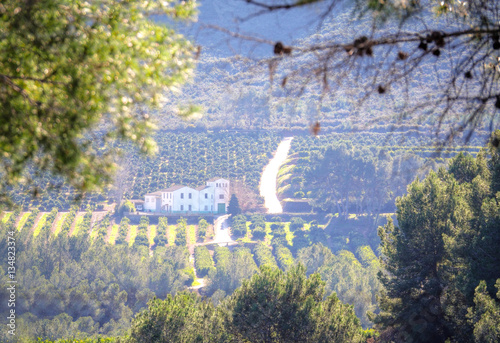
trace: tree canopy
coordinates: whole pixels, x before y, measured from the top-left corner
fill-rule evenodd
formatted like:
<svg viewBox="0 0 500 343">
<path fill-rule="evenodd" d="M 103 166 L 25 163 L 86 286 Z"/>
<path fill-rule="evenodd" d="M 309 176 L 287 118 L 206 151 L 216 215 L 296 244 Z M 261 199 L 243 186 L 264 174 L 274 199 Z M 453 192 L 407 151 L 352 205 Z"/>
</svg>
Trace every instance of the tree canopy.
<svg viewBox="0 0 500 343">
<path fill-rule="evenodd" d="M 121 139 L 133 142 L 144 152 L 155 152 L 156 146 L 150 135 L 154 126 L 148 106 L 158 104 L 168 91 L 172 90 L 189 77 L 193 62 L 194 50 L 192 44 L 167 26 L 150 21 L 151 15 L 162 14 L 172 19 L 191 19 L 195 14 L 195 2 L 126 0 L 119 2 L 107 0 L 87 1 L 44 0 L 20 2 L 15 0 L 5 0 L 0 5 L 0 141 L 2 187 L 28 182 L 39 173 L 49 172 L 62 177 L 76 189 L 84 191 L 103 185 L 108 181 L 114 166 L 115 150 L 110 148 L 114 140 Z"/>
<path fill-rule="evenodd" d="M 379 230 L 381 241 L 381 265 L 384 270 L 378 275 L 385 289 L 380 299 L 381 312 L 374 320 L 381 332 L 381 342 L 491 342 L 497 340 L 499 327 L 498 304 L 494 299 L 500 281 L 499 226 L 499 193 L 494 184 L 492 176 L 498 169 L 498 148 L 490 146 L 491 158 L 485 158 L 485 150 L 475 158 L 460 154 L 450 162 L 449 170 L 440 169 L 437 173 L 431 172 L 425 180 L 413 182 L 408 188 L 408 194 L 397 200 L 397 227 L 391 221 Z"/>
<path fill-rule="evenodd" d="M 236 290 L 234 294 L 223 301 L 216 307 L 193 294 L 181 292 L 174 296 L 168 295 L 165 300 L 153 299 L 148 304 L 148 308 L 139 313 L 133 322 L 129 342 L 279 342 L 338 342 L 347 343 L 362 342 L 365 335 L 351 306 L 343 304 L 334 294 L 324 298 L 324 284 L 317 273 L 309 277 L 305 276 L 305 268 L 301 266 L 295 267 L 287 273 L 268 266 L 263 266 L 258 273 Z"/>
</svg>

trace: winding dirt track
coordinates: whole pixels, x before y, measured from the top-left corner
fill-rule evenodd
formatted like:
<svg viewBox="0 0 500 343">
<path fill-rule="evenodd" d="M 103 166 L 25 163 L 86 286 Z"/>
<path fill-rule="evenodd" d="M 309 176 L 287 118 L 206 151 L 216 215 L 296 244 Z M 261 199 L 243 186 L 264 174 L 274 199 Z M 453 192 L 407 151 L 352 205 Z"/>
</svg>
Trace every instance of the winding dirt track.
<svg viewBox="0 0 500 343">
<path fill-rule="evenodd" d="M 267 213 L 282 213 L 283 210 L 276 193 L 277 189 L 276 184 L 277 176 L 280 168 L 287 158 L 293 137 L 285 137 L 280 143 L 273 158 L 270 161 L 263 171 L 259 187 L 260 195 L 264 197 L 265 201 L 264 205 L 267 209 Z"/>
</svg>

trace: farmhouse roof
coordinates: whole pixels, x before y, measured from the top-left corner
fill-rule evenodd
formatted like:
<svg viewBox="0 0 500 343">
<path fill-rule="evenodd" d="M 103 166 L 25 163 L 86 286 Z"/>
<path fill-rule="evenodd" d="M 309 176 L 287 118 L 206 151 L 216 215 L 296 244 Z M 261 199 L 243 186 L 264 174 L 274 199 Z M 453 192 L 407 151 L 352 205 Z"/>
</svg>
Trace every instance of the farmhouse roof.
<svg viewBox="0 0 500 343">
<path fill-rule="evenodd" d="M 210 188 L 210 186 L 204 185 L 200 186 L 196 188 L 197 191 L 201 191 L 205 189 Z"/>
<path fill-rule="evenodd" d="M 174 185 L 170 187 L 160 191 L 161 192 L 172 192 L 179 189 L 186 187 L 187 186 L 181 185 Z"/>
<path fill-rule="evenodd" d="M 155 196 L 160 197 L 161 195 L 161 191 L 157 191 L 155 192 L 147 193 L 146 196 Z"/>
<path fill-rule="evenodd" d="M 206 182 L 213 182 L 219 180 L 226 180 L 226 179 L 219 177 L 215 177 L 210 179 Z"/>
</svg>

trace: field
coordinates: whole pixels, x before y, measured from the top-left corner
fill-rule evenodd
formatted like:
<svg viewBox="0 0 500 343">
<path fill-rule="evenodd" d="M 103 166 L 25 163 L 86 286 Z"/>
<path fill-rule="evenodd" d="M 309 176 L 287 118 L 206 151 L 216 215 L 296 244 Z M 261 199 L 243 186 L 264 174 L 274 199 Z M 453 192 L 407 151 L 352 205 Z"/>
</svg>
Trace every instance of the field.
<svg viewBox="0 0 500 343">
<path fill-rule="evenodd" d="M 160 131 L 156 139 L 160 151 L 152 158 L 145 158 L 132 149 L 124 147 L 126 157 L 122 162 L 122 172 L 117 176 L 121 181 L 125 199 L 142 199 L 146 193 L 169 187 L 174 184 L 182 184 L 195 187 L 203 184 L 206 180 L 217 176 L 227 178 L 243 187 L 247 193 L 257 196 L 258 192 L 258 184 L 262 170 L 269 160 L 279 143 L 280 137 L 274 133 L 257 132 L 179 133 L 168 131 Z M 64 184 L 58 192 L 45 191 L 46 185 L 53 181 L 49 176 L 42 176 L 36 181 L 42 191 L 37 198 L 33 199 L 27 187 L 14 190 L 11 195 L 15 203 L 22 206 L 25 211 L 35 207 L 43 211 L 49 211 L 55 207 L 61 210 L 68 210 L 72 204 L 72 200 L 77 194 L 69 187 Z M 108 198 L 108 189 L 101 193 L 88 193 L 80 203 L 80 210 L 84 210 L 87 205 L 99 206 L 101 209 L 116 199 L 111 194 Z M 6 221 L 8 217 L 1 219 Z"/>
<path fill-rule="evenodd" d="M 54 212 L 22 212 L 15 218 L 12 217 L 15 212 L 4 212 L 1 221 L 2 224 L 6 224 L 10 219 L 17 223 L 17 230 L 26 230 L 36 237 L 44 230 L 50 230 L 51 234 L 55 236 L 59 235 L 62 231 L 64 224 L 68 227 L 66 234 L 73 236 L 83 235 L 88 234 L 89 239 L 94 240 L 101 236 L 107 244 L 116 245 L 120 235 L 120 223 L 115 221 L 109 214 L 101 211 L 93 212 L 81 212 L 75 213 L 73 221 L 67 222 L 70 212 Z M 186 226 L 186 245 L 193 245 L 198 242 L 202 242 L 213 238 L 213 232 L 212 225 L 209 225 L 209 231 L 205 239 L 198 237 L 198 225 L 191 224 Z M 140 225 L 129 225 L 128 223 L 123 225 L 125 242 L 130 246 L 134 246 L 139 232 Z M 145 232 L 147 239 L 147 245 L 153 248 L 155 247 L 155 238 L 159 235 L 158 230 L 158 225 L 147 225 Z M 173 246 L 177 244 L 175 242 L 178 224 L 167 225 L 166 236 L 166 244 Z"/>
<path fill-rule="evenodd" d="M 310 204 L 315 212 L 339 213 L 343 218 L 348 219 L 354 214 L 363 215 L 395 211 L 395 198 L 406 193 L 406 187 L 417 177 L 423 179 L 429 172 L 446 166 L 450 158 L 461 152 L 467 152 L 475 156 L 484 144 L 477 139 L 471 141 L 465 146 L 456 147 L 452 146 L 438 153 L 435 146 L 430 146 L 423 140 L 408 133 L 393 133 L 392 135 L 368 132 L 353 139 L 353 135 L 342 133 L 334 133 L 317 136 L 298 136 L 293 139 L 287 161 L 281 166 L 277 179 L 277 196 L 282 200 L 288 199 L 291 205 L 296 206 L 294 212 L 310 212 Z"/>
</svg>

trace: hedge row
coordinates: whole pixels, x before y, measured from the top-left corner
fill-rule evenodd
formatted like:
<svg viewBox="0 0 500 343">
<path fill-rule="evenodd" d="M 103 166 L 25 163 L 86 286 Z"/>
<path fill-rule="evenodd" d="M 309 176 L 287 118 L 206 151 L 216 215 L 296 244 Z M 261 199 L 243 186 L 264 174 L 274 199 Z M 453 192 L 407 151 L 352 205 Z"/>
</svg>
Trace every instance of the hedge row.
<svg viewBox="0 0 500 343">
<path fill-rule="evenodd" d="M 254 256 L 258 266 L 266 265 L 277 266 L 275 258 L 273 257 L 271 249 L 262 243 L 260 241 L 254 248 Z"/>
<path fill-rule="evenodd" d="M 212 258 L 208 250 L 205 246 L 196 246 L 194 251 L 195 261 L 195 267 L 198 273 L 198 277 L 203 277 L 207 275 L 209 271 L 214 269 L 214 263 Z"/>
<path fill-rule="evenodd" d="M 79 227 L 77 233 L 78 235 L 87 234 L 90 232 L 91 228 L 92 210 L 89 208 L 87 208 L 87 210 Z"/>
<path fill-rule="evenodd" d="M 110 218 L 109 214 L 105 214 L 107 215 L 100 221 L 96 229 L 97 234 L 95 238 L 96 239 L 102 240 L 103 243 L 107 234 L 108 228 L 110 225 Z"/>
<path fill-rule="evenodd" d="M 271 243 L 274 247 L 274 245 L 282 245 L 286 246 L 288 244 L 286 238 L 286 232 L 284 228 L 284 224 L 280 223 L 272 223 L 271 227 L 273 238 Z"/>
<path fill-rule="evenodd" d="M 22 229 L 23 230 L 30 230 L 34 225 L 36 219 L 40 211 L 37 209 L 36 209 L 32 211 L 24 225 Z M 12 219 L 13 214 L 9 220 Z"/>
<path fill-rule="evenodd" d="M 166 235 L 167 234 L 168 218 L 166 217 L 161 217 L 160 216 L 159 221 L 157 228 L 156 235 L 154 239 L 155 246 L 163 246 L 169 243 Z"/>
<path fill-rule="evenodd" d="M 57 208 L 53 208 L 49 214 L 47 215 L 46 220 L 42 228 L 41 227 L 41 232 L 45 231 L 46 230 L 50 230 L 52 227 L 54 221 L 57 216 L 58 212 L 58 210 Z"/>
<path fill-rule="evenodd" d="M 307 222 L 303 219 L 299 217 L 292 217 L 290 221 L 289 229 L 293 232 L 302 229 L 306 223 Z"/>
<path fill-rule="evenodd" d="M 144 246 L 149 247 L 149 243 L 147 235 L 147 231 L 149 224 L 149 217 L 147 216 L 142 216 L 139 224 L 137 227 L 137 234 L 135 238 L 134 245 L 135 246 Z"/>
<path fill-rule="evenodd" d="M 226 247 L 222 247 L 216 246 L 214 252 L 214 257 L 216 265 L 217 268 L 226 267 L 231 259 L 231 254 L 230 250 Z"/>
<path fill-rule="evenodd" d="M 187 242 L 186 235 L 187 223 L 186 219 L 182 218 L 177 221 L 175 244 L 178 246 L 186 246 Z"/>
<path fill-rule="evenodd" d="M 198 235 L 200 239 L 204 240 L 206 235 L 209 224 L 208 223 L 204 218 L 202 218 L 199 220 L 198 227 Z"/>
<path fill-rule="evenodd" d="M 130 221 L 127 217 L 123 217 L 121 221 L 119 226 L 118 235 L 115 241 L 115 244 L 125 244 L 126 242 L 126 238 L 128 234 L 130 227 Z"/>
<path fill-rule="evenodd" d="M 246 216 L 242 215 L 237 215 L 233 217 L 232 218 L 232 224 L 231 228 L 233 236 L 238 237 L 243 237 L 245 236 L 247 232 L 246 221 Z"/>
<path fill-rule="evenodd" d="M 15 224 L 17 220 L 17 219 L 20 215 L 20 210 L 16 210 L 16 211 L 12 213 L 5 224 L 5 229 L 6 227 L 7 231 L 11 231 L 15 229 Z"/>
<path fill-rule="evenodd" d="M 282 245 L 276 245 L 274 248 L 275 252 L 275 256 L 278 263 L 278 265 L 281 269 L 285 271 L 287 270 L 294 265 L 294 261 L 293 256 L 290 250 Z"/>
<path fill-rule="evenodd" d="M 76 217 L 78 209 L 78 207 L 74 206 L 72 206 L 70 210 L 70 211 L 65 218 L 61 228 L 60 234 L 69 234 L 69 232 L 74 221 Z"/>
</svg>

